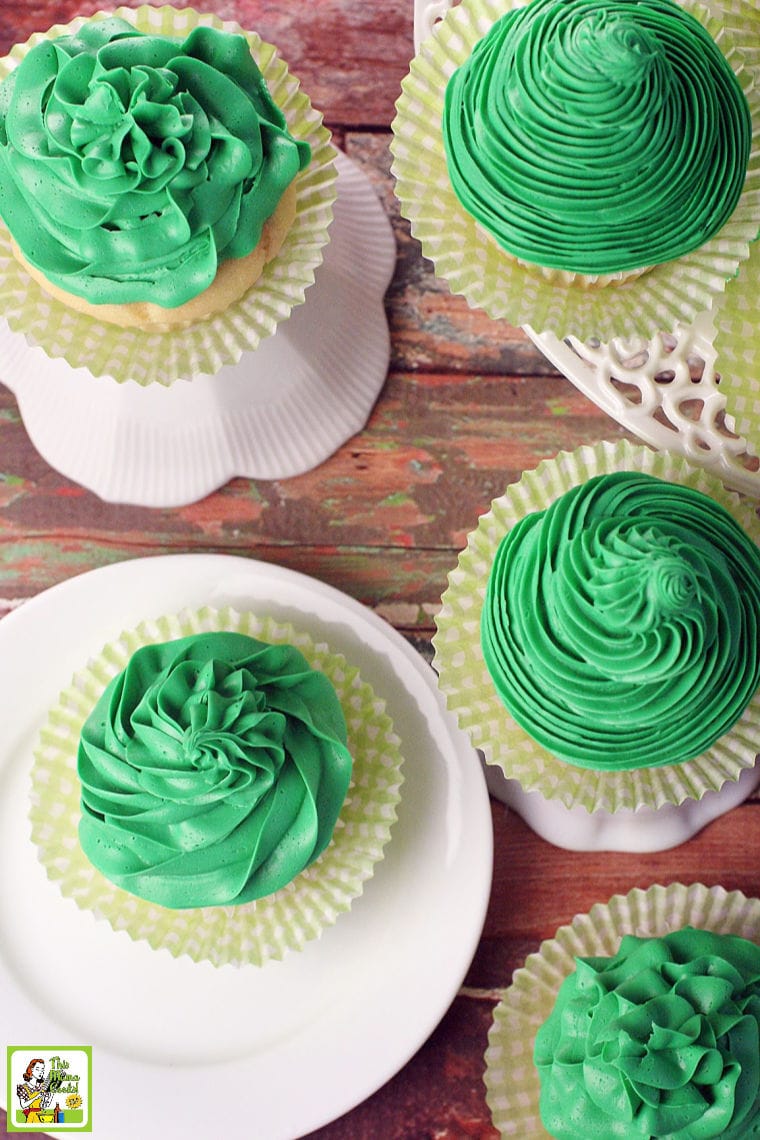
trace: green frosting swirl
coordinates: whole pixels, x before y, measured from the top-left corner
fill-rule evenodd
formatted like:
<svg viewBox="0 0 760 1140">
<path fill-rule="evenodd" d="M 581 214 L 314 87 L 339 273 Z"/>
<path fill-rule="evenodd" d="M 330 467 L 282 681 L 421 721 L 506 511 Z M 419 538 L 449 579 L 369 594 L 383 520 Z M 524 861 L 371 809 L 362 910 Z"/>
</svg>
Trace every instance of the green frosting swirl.
<svg viewBox="0 0 760 1140">
<path fill-rule="evenodd" d="M 31 50 L 0 86 L 0 214 L 25 257 L 56 285 L 92 303 L 151 301 L 170 309 L 187 301 L 212 284 L 220 261 L 247 256 L 259 242 L 263 224 L 274 211 L 285 188 L 310 159 L 309 144 L 290 137 L 281 111 L 274 104 L 244 36 L 197 26 L 183 41 L 142 33 L 120 18 L 86 22 L 76 34 L 44 41 Z"/>
<path fill-rule="evenodd" d="M 269 645 L 238 633 L 219 632 L 192 636 L 139 649 L 103 693 L 83 727 L 78 754 L 82 815 L 79 831 L 81 846 L 93 865 L 118 886 L 146 900 L 174 908 L 243 903 L 278 890 L 310 864 L 328 844 L 349 786 L 352 764 L 346 745 L 346 725 L 335 690 L 325 675 L 311 668 L 298 650 L 288 645 Z"/>
<path fill-rule="evenodd" d="M 541 1081 L 540 1110 L 545 1129 L 558 1140 L 740 1140 L 760 1134 L 760 948 L 743 938 L 687 928 L 659 938 L 624 937 L 618 952 L 613 958 L 576 959 L 577 971 L 563 982 L 552 1013 L 536 1034 L 534 1057 Z"/>
<path fill-rule="evenodd" d="M 676 258 L 701 246 L 723 226 L 739 200 L 750 152 L 752 125 L 746 98 L 727 60 L 702 25 L 672 0 L 534 0 L 525 7 L 513 9 L 496 22 L 447 84 L 443 118 L 443 136 L 451 184 L 462 205 L 512 255 L 548 267 L 591 275 L 646 267 Z"/>
<path fill-rule="evenodd" d="M 559 758 L 583 767 L 616 770 L 676 763 L 699 756 L 737 722 L 760 684 L 760 551 L 726 509 L 701 492 L 642 473 L 618 472 L 595 477 L 563 494 L 545 510 L 526 515 L 502 538 L 491 567 L 481 621 L 481 641 L 485 662 L 498 693 L 512 716 L 533 738 Z"/>
</svg>

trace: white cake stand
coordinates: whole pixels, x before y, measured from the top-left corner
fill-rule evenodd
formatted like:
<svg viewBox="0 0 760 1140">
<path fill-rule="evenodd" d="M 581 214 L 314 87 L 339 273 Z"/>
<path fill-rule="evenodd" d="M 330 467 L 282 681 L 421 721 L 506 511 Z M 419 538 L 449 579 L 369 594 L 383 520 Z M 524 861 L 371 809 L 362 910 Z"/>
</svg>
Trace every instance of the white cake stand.
<svg viewBox="0 0 760 1140">
<path fill-rule="evenodd" d="M 199 500 L 235 476 L 263 479 L 285 478 L 314 468 L 364 426 L 387 375 L 391 343 L 382 299 L 395 265 L 395 244 L 390 224 L 367 177 L 346 156 L 337 153 L 337 194 L 329 243 L 305 300 L 272 336 L 215 375 L 145 387 L 98 376 L 49 357 L 0 319 L 0 368 L 3 382 L 15 393 L 24 425 L 37 451 L 58 471 L 109 501 L 155 507 L 175 507 Z"/>
<path fill-rule="evenodd" d="M 619 338 L 608 343 L 585 343 L 569 336 L 564 342 L 551 333 L 538 333 L 526 326 L 526 333 L 557 368 L 597 405 L 634 434 L 656 448 L 677 452 L 694 464 L 710 470 L 729 487 L 760 499 L 760 472 L 752 443 L 734 431 L 734 421 L 726 412 L 726 392 L 716 368 L 716 354 L 713 346 L 714 330 L 710 314 L 702 312 L 692 325 L 678 327 L 674 334 L 657 333 L 648 340 L 641 338 L 631 342 Z"/>
<path fill-rule="evenodd" d="M 708 469 L 733 489 L 760 498 L 760 472 L 751 443 L 734 431 L 735 424 L 726 412 L 726 393 L 721 389 L 713 344 L 714 330 L 710 314 L 703 313 L 689 326 L 680 326 L 671 334 L 657 332 L 649 339 L 615 339 L 609 343 L 582 342 L 571 336 L 562 341 L 553 334 L 525 328 L 532 341 L 575 386 L 629 431 L 656 448 L 679 453 L 694 464 Z M 743 772 L 739 780 L 697 800 L 655 809 L 591 814 L 583 809 L 570 809 L 535 792 L 528 792 L 494 766 L 485 765 L 489 791 L 523 817 L 532 829 L 555 845 L 573 850 L 657 851 L 681 844 L 714 819 L 741 803 L 760 785 L 760 764 Z M 457 0 L 414 0 L 415 50 L 432 33 L 436 22 L 444 17 Z"/>
</svg>

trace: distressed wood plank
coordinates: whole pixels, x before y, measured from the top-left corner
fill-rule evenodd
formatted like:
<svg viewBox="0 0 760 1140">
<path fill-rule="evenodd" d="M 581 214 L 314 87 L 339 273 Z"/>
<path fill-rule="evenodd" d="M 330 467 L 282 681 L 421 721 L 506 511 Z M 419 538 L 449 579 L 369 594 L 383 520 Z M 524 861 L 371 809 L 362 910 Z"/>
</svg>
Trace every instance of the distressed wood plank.
<svg viewBox="0 0 760 1140">
<path fill-rule="evenodd" d="M 430 262 L 422 257 L 418 241 L 411 236 L 409 223 L 401 215 L 393 190 L 389 132 L 370 133 L 349 131 L 345 135 L 344 150 L 370 178 L 392 223 L 397 247 L 396 270 L 386 296 L 386 308 L 392 335 L 392 368 L 399 370 L 421 370 L 492 374 L 545 375 L 556 371 L 524 332 L 502 320 L 493 320 L 480 309 L 471 308 L 463 297 L 451 294 L 447 284 L 436 277 Z"/>
<path fill-rule="evenodd" d="M 760 804 L 755 800 L 712 822 L 688 842 L 670 850 L 646 854 L 568 852 L 541 841 L 521 819 L 493 800 L 492 809 L 497 856 L 491 902 L 484 933 L 484 939 L 521 939 L 526 943 L 552 936 L 559 926 L 570 921 L 576 913 L 584 913 L 597 902 L 605 902 L 614 894 L 658 883 L 702 883 L 740 890 L 751 897 L 760 897 L 760 866 L 756 855 L 760 847 Z"/>
<path fill-rule="evenodd" d="M 31 448 L 10 392 L 0 389 L 0 540 L 3 550 L 2 596 L 6 607 L 74 574 L 124 558 L 167 552 L 220 551 L 257 557 L 309 573 L 398 618 L 407 629 L 428 629 L 447 576 L 478 517 L 521 471 L 583 439 L 618 436 L 618 428 L 561 377 L 480 377 L 392 374 L 366 428 L 316 470 L 290 480 L 253 483 L 239 478 L 206 500 L 175 510 L 157 510 L 108 504 L 55 473 Z"/>
<path fill-rule="evenodd" d="M 201 549 L 222 544 L 234 550 L 267 540 L 283 546 L 325 544 L 358 545 L 458 547 L 483 508 L 526 468 L 582 439 L 612 438 L 621 434 L 619 427 L 560 377 L 495 377 L 392 374 L 365 428 L 316 470 L 286 481 L 235 480 L 209 499 L 173 511 L 107 504 L 57 474 L 31 449 L 11 394 L 0 389 L 0 533 L 6 539 L 48 533 L 64 525 L 63 539 L 87 533 L 93 539 L 144 534 L 162 547 L 189 541 Z"/>
<path fill-rule="evenodd" d="M 312 0 L 308 3 L 283 3 L 279 0 L 206 0 L 205 4 L 174 0 L 174 6 L 213 12 L 261 35 L 263 39 L 276 45 L 292 72 L 299 78 L 314 106 L 321 110 L 328 125 L 388 127 L 413 50 L 411 0 L 383 0 L 382 4 L 358 2 L 354 0 Z M 15 42 L 24 42 L 33 32 L 43 32 L 56 23 L 65 23 L 79 15 L 89 15 L 108 6 L 99 0 L 37 0 L 33 5 L 26 0 L 4 0 L 0 8 L 0 53 L 6 54 Z M 131 0 L 122 6 L 137 8 L 140 0 Z"/>
</svg>

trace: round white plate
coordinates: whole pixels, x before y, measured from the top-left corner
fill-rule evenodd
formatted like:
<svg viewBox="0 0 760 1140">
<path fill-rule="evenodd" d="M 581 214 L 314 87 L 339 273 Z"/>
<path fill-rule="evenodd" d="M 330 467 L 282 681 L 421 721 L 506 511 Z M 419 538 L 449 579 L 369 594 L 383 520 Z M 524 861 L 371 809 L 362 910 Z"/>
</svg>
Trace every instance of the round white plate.
<svg viewBox="0 0 760 1140">
<path fill-rule="evenodd" d="M 136 1120 L 143 1140 L 208 1136 L 291 1140 L 336 1118 L 366 1098 L 401 1068 L 431 1033 L 457 993 L 478 942 L 489 898 L 492 866 L 492 831 L 487 792 L 476 754 L 443 707 L 431 669 L 394 629 L 353 599 L 304 575 L 248 559 L 221 555 L 177 555 L 134 560 L 89 572 L 42 593 L 0 621 L 0 865 L 4 870 L 0 908 L 0 983 L 3 1035 L 8 1045 L 93 1045 L 93 1134 L 113 1140 L 133 1140 Z M 32 749 L 46 713 L 77 668 L 123 630 L 149 618 L 205 604 L 257 610 L 292 622 L 356 662 L 367 681 L 385 698 L 405 753 L 403 797 L 385 856 L 352 909 L 301 952 L 259 968 L 215 968 L 136 943 L 62 897 L 37 860 L 27 816 Z"/>
<path fill-rule="evenodd" d="M 35 448 L 52 467 L 108 501 L 156 507 L 180 506 L 200 499 L 236 476 L 263 479 L 285 478 L 314 468 L 363 427 L 386 379 L 391 343 L 382 299 L 395 265 L 395 243 L 390 224 L 367 177 L 345 155 L 337 152 L 337 195 L 328 245 L 305 300 L 269 338 L 215 375 L 142 388 L 132 382 L 120 383 L 48 357 L 40 347 L 31 347 L 0 318 L 0 378 L 15 393 L 24 424 Z"/>
</svg>

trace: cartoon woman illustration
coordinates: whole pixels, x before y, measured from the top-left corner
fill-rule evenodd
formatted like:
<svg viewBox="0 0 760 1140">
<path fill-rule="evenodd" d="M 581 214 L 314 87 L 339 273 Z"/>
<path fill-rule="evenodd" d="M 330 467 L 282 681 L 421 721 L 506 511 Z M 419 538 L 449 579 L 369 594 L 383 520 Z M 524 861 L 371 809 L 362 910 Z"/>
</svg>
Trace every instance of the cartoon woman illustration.
<svg viewBox="0 0 760 1140">
<path fill-rule="evenodd" d="M 45 1064 L 42 1058 L 33 1058 L 29 1063 L 23 1075 L 22 1082 L 16 1086 L 16 1090 L 22 1110 L 26 1118 L 27 1123 L 47 1123 L 47 1113 L 43 1119 L 42 1114 L 52 1099 L 53 1092 L 50 1088 L 51 1074 L 45 1079 L 44 1072 Z"/>
</svg>

